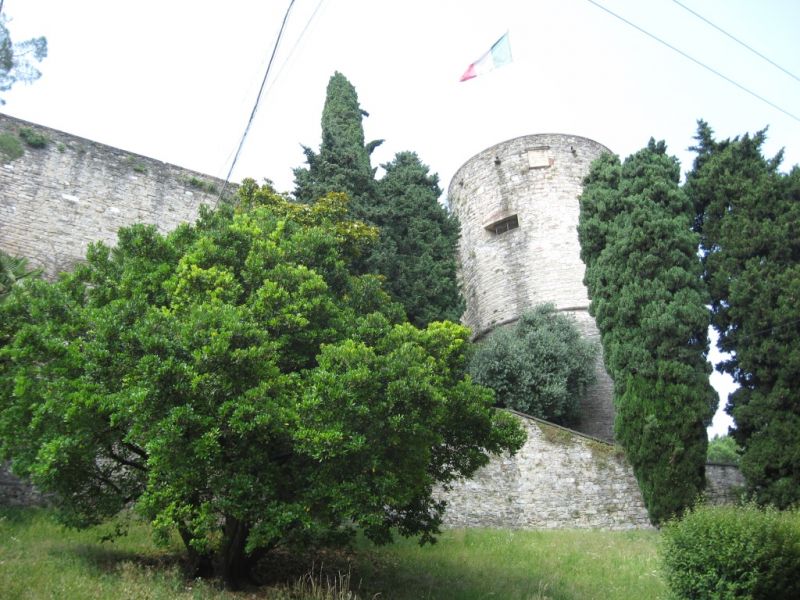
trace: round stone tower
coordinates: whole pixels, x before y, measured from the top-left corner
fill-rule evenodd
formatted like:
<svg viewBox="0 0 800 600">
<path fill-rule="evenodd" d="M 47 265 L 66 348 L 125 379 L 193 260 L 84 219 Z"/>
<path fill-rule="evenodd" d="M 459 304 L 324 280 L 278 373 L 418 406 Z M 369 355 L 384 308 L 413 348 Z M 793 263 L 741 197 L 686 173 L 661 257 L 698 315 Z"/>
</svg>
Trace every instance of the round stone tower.
<svg viewBox="0 0 800 600">
<path fill-rule="evenodd" d="M 479 339 L 497 327 L 515 322 L 524 311 L 538 304 L 549 303 L 573 317 L 584 335 L 599 342 L 599 333 L 593 318 L 588 314 L 589 298 L 583 282 L 584 270 L 577 233 L 579 214 L 578 197 L 592 161 L 609 150 L 597 142 L 577 136 L 557 134 L 536 134 L 508 140 L 484 150 L 467 161 L 453 176 L 448 193 L 449 208 L 460 220 L 459 265 L 466 310 L 461 320 L 472 329 L 475 338 Z M 613 439 L 613 384 L 606 372 L 599 351 L 596 383 L 590 388 L 581 406 L 577 430 L 607 440 Z"/>
</svg>

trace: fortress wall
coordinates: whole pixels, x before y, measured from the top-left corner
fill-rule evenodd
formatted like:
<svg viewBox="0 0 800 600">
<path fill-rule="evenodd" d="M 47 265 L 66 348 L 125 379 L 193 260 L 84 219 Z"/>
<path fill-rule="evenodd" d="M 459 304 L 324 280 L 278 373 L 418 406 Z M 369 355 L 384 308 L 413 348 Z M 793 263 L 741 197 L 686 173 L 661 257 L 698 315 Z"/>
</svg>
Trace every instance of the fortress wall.
<svg viewBox="0 0 800 600">
<path fill-rule="evenodd" d="M 114 246 L 118 228 L 137 222 L 153 223 L 163 234 L 181 223 L 194 221 L 201 204 L 214 205 L 224 182 L 202 174 L 0 114 L 0 134 L 19 139 L 19 129 L 27 128 L 48 138 L 44 148 L 33 148 L 20 139 L 25 154 L 11 161 L 0 153 L 0 249 L 10 254 L 28 258 L 31 265 L 43 267 L 50 278 L 83 258 L 89 242 L 100 240 Z"/>
<path fill-rule="evenodd" d="M 738 466 L 733 464 L 711 463 L 706 463 L 706 483 L 705 496 L 708 503 L 713 504 L 734 504 L 740 500 L 746 484 L 745 479 Z"/>
<path fill-rule="evenodd" d="M 492 460 L 490 464 L 478 471 L 472 479 L 457 482 L 450 491 L 438 493 L 448 504 L 443 523 L 448 527 L 497 527 L 526 529 L 543 528 L 586 528 L 619 529 L 648 528 L 650 524 L 636 480 L 619 447 L 515 412 L 529 435 L 525 445 L 515 456 L 503 455 Z"/>
<path fill-rule="evenodd" d="M 452 180 L 450 206 L 463 222 L 460 252 L 461 273 L 468 307 L 463 319 L 479 336 L 504 322 L 513 322 L 527 306 L 549 301 L 573 317 L 585 336 L 600 341 L 597 329 L 589 313 L 576 232 L 580 183 L 592 159 L 607 149 L 596 143 L 576 136 L 544 135 L 519 138 L 488 149 L 468 161 Z M 89 241 L 101 240 L 113 246 L 117 228 L 137 222 L 154 223 L 162 233 L 196 217 L 201 204 L 214 205 L 221 180 L 0 114 L 0 134 L 16 138 L 23 127 L 47 136 L 45 148 L 30 148 L 22 141 L 23 155 L 11 161 L 0 155 L 0 250 L 28 258 L 52 276 L 83 258 Z M 648 526 L 646 512 L 629 466 L 613 445 L 518 414 L 528 432 L 528 442 L 515 457 L 498 456 L 472 480 L 459 482 L 446 494 L 450 507 L 445 517 L 448 526 L 557 527 L 597 527 L 617 529 Z M 610 440 L 614 412 L 610 402 L 612 385 L 598 357 L 598 381 L 584 406 L 580 431 Z M 27 484 L 16 478 L 0 462 L 0 505 L 41 503 L 43 498 Z M 727 466 L 709 470 L 709 495 L 712 500 L 725 494 L 728 486 L 741 484 L 741 474 Z M 520 226 L 500 234 L 491 234 L 483 225 L 499 214 L 517 214 Z"/>
<path fill-rule="evenodd" d="M 493 146 L 472 157 L 454 175 L 448 193 L 449 207 L 462 224 L 458 255 L 462 287 L 467 307 L 462 319 L 479 338 L 498 326 L 514 322 L 525 310 L 541 303 L 552 303 L 560 310 L 572 315 L 586 336 L 600 341 L 594 320 L 588 313 L 588 293 L 583 283 L 584 270 L 577 233 L 579 210 L 578 197 L 592 161 L 609 150 L 597 142 L 577 136 L 557 134 L 536 134 L 512 139 Z M 597 381 L 584 399 L 578 431 L 609 440 L 613 439 L 612 383 L 599 356 L 596 371 Z M 512 228 L 507 229 L 503 222 L 510 222 Z"/>
</svg>

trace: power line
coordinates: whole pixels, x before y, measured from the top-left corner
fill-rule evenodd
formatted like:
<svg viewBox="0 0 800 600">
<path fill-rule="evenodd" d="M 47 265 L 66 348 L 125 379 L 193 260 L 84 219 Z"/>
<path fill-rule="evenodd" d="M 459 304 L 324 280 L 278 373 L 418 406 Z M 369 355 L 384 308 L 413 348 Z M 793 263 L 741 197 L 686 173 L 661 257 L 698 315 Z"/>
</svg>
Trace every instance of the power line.
<svg viewBox="0 0 800 600">
<path fill-rule="evenodd" d="M 672 1 L 684 9 L 728 37 L 756 55 L 796 80 L 800 83 L 800 78 L 791 72 L 776 63 L 747 44 L 721 28 L 709 20 L 677 0 Z"/>
<path fill-rule="evenodd" d="M 272 51 L 263 79 L 248 121 L 235 154 L 221 191 L 216 201 L 215 206 L 219 203 L 225 191 L 238 158 L 258 108 L 265 86 L 267 80 L 290 12 L 295 0 L 291 0 L 287 8 Z"/>
<path fill-rule="evenodd" d="M 747 93 L 788 116 L 798 122 L 800 122 L 800 118 L 742 85 L 730 78 L 660 38 L 612 11 L 594 0 L 586 0 L 590 3 L 658 42 L 698 65 L 709 71 Z"/>
<path fill-rule="evenodd" d="M 307 32 L 312 22 L 319 12 L 325 0 L 319 0 L 316 7 L 303 28 L 291 49 L 278 70 L 265 89 L 261 99 L 264 100 L 269 94 L 279 79 L 289 61 L 298 47 L 301 41 Z M 234 154 L 235 150 L 232 148 L 222 163 L 223 167 L 217 170 L 222 170 Z"/>
<path fill-rule="evenodd" d="M 267 89 L 267 94 L 270 91 L 280 77 L 284 69 L 295 52 L 310 26 L 323 4 L 325 0 L 319 0 L 316 7 L 304 26 L 291 50 L 288 53 L 284 61 Z"/>
</svg>

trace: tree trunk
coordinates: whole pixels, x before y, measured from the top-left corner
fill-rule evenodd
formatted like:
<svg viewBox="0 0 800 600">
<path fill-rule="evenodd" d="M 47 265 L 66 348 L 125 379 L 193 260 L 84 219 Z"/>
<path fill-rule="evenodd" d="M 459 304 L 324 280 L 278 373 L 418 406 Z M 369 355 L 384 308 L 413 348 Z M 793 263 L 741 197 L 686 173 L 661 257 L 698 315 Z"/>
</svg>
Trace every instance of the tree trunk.
<svg viewBox="0 0 800 600">
<path fill-rule="evenodd" d="M 211 553 L 198 553 L 191 545 L 191 535 L 187 529 L 180 527 L 179 532 L 186 549 L 189 560 L 189 567 L 192 577 L 196 577 L 207 578 L 213 576 L 214 572 L 212 557 Z"/>
<path fill-rule="evenodd" d="M 245 553 L 245 547 L 250 528 L 244 523 L 233 517 L 226 517 L 223 542 L 221 550 L 221 570 L 220 574 L 227 589 L 232 590 L 239 590 L 245 582 L 251 581 L 250 572 L 254 560 Z"/>
</svg>

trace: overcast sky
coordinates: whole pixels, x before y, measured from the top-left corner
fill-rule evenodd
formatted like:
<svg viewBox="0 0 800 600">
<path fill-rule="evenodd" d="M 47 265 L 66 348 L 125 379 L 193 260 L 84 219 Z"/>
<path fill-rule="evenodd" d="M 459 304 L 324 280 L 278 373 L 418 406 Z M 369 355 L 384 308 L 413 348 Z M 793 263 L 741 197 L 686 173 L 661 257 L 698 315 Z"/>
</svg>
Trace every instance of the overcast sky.
<svg viewBox="0 0 800 600">
<path fill-rule="evenodd" d="M 769 127 L 768 154 L 785 147 L 785 168 L 800 162 L 800 1 L 794 0 L 683 0 L 679 1 L 789 71 L 789 75 L 739 45 L 671 0 L 595 0 L 599 4 L 737 83 L 740 88 L 585 0 L 295 0 L 258 113 L 231 179 L 270 177 L 281 191 L 293 188 L 292 168 L 303 164 L 301 144 L 318 148 L 325 87 L 334 70 L 340 70 L 356 87 L 362 107 L 370 113 L 364 124 L 367 138 L 387 140 L 373 155 L 373 165 L 389 161 L 400 150 L 413 150 L 438 174 L 445 189 L 453 172 L 475 153 L 502 140 L 533 133 L 568 133 L 592 138 L 624 157 L 644 146 L 649 138 L 664 139 L 687 171 L 690 167 L 692 138 L 698 117 L 707 120 L 721 138 Z M 7 92 L 4 113 L 218 177 L 226 176 L 252 107 L 289 0 L 230 1 L 190 0 L 5 0 L 4 6 L 13 40 L 46 35 L 50 49 L 39 82 Z M 460 75 L 505 32 L 509 32 L 513 64 L 469 81 L 459 82 Z M 724 432 L 724 419 L 718 419 L 713 431 Z"/>
</svg>

